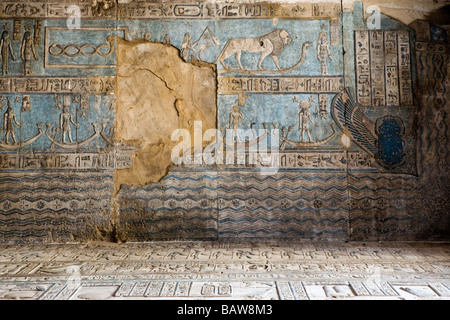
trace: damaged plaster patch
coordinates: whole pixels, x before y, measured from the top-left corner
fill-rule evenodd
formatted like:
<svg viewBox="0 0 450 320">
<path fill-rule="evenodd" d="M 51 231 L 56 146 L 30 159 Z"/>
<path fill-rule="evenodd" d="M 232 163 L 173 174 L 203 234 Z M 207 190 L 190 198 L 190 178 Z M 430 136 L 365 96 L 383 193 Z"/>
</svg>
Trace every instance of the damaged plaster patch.
<svg viewBox="0 0 450 320">
<path fill-rule="evenodd" d="M 172 164 L 171 157 L 172 149 L 179 141 L 171 141 L 172 132 L 177 129 L 188 129 L 193 137 L 194 121 L 201 121 L 203 134 L 206 130 L 217 128 L 216 90 L 217 90 L 215 65 L 204 63 L 186 63 L 180 58 L 178 49 L 169 45 L 138 40 L 130 41 L 117 39 L 117 61 L 116 90 L 117 97 L 116 124 L 116 140 L 121 143 L 132 145 L 139 149 L 132 155 L 133 167 L 115 171 L 115 189 L 117 194 L 121 185 L 141 186 L 160 181 L 167 173 L 169 168 Z"/>
</svg>

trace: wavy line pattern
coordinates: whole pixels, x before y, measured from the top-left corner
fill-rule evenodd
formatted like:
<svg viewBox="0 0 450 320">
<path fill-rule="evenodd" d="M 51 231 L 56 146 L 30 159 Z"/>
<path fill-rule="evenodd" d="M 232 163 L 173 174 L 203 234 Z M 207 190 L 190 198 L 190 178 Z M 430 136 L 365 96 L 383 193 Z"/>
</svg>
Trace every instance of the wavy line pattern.
<svg viewBox="0 0 450 320">
<path fill-rule="evenodd" d="M 102 225 L 108 225 L 111 217 L 111 198 L 114 186 L 112 174 L 82 173 L 68 173 L 63 175 L 59 173 L 45 173 L 39 172 L 35 174 L 16 173 L 0 174 L 0 242 L 50 242 L 65 242 L 73 240 L 72 235 L 86 238 Z"/>
<path fill-rule="evenodd" d="M 325 234 L 329 237 L 342 239 L 347 237 L 346 232 L 348 224 L 348 212 L 342 209 L 342 202 L 347 207 L 348 200 L 347 179 L 344 174 L 325 174 L 317 175 L 279 172 L 276 176 L 260 176 L 247 172 L 232 172 L 210 173 L 176 172 L 163 179 L 160 183 L 141 188 L 130 187 L 120 193 L 120 215 L 123 225 L 132 223 L 133 227 L 144 225 L 149 228 L 147 234 L 141 227 L 138 232 L 133 232 L 136 236 L 144 234 L 151 239 L 161 237 L 179 237 L 181 230 L 191 238 L 198 238 L 202 233 L 212 237 L 224 238 L 269 236 L 284 237 L 320 237 Z M 159 230 L 161 234 L 151 230 Z"/>
</svg>

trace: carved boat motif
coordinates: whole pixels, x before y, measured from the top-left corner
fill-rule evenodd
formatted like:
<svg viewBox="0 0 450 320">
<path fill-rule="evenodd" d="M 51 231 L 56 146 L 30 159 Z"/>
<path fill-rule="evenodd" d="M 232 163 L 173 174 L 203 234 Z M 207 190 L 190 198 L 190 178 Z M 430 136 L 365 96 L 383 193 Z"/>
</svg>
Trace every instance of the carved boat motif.
<svg viewBox="0 0 450 320">
<path fill-rule="evenodd" d="M 112 130 L 111 134 L 111 138 L 107 137 L 105 133 L 104 134 L 105 126 L 106 125 L 102 124 L 102 129 L 100 133 L 100 135 L 108 144 L 112 146 L 114 145 L 114 140 L 113 142 L 114 136 L 114 127 Z"/>
<path fill-rule="evenodd" d="M 39 132 L 37 135 L 30 139 L 24 142 L 12 144 L 0 143 L 0 148 L 2 148 L 8 150 L 17 150 L 23 147 L 27 146 L 31 144 L 35 141 L 43 134 L 42 130 L 42 126 L 41 124 L 37 124 L 37 125 Z"/>
<path fill-rule="evenodd" d="M 45 132 L 45 133 L 48 139 L 54 144 L 62 148 L 69 149 L 76 149 L 82 147 L 86 145 L 92 141 L 100 135 L 100 131 L 98 128 L 98 124 L 93 123 L 94 130 L 94 134 L 85 140 L 81 142 L 77 143 L 65 143 L 59 142 L 50 135 L 49 132 L 51 125 L 48 123 L 46 124 L 47 128 Z"/>
<path fill-rule="evenodd" d="M 234 144 L 227 143 L 226 139 L 224 140 L 222 136 L 218 136 L 218 140 L 222 143 L 232 148 L 234 147 L 241 148 L 249 148 L 247 147 L 253 146 L 257 144 L 268 136 L 268 132 L 266 128 L 266 124 L 264 123 L 263 125 L 265 132 L 260 136 L 254 139 L 249 140 L 244 142 L 235 141 Z M 251 124 L 251 129 L 253 129 L 253 127 L 254 123 Z"/>
<path fill-rule="evenodd" d="M 274 132 L 273 134 L 279 138 L 284 142 L 298 148 L 318 147 L 323 145 L 328 142 L 335 137 L 336 133 L 337 133 L 334 127 L 334 123 L 330 123 L 330 127 L 332 128 L 333 133 L 328 137 L 324 139 L 319 141 L 307 142 L 303 142 L 293 141 L 281 136 Z"/>
</svg>

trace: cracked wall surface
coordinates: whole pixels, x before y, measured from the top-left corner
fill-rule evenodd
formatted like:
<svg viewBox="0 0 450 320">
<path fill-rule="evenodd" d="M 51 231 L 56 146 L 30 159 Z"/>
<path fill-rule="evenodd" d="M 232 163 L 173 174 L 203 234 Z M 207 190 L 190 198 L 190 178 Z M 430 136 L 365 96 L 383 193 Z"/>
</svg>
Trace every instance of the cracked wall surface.
<svg viewBox="0 0 450 320">
<path fill-rule="evenodd" d="M 207 130 L 216 128 L 216 75 L 213 65 L 196 65 L 184 62 L 180 57 L 178 49 L 169 45 L 144 41 L 127 42 L 120 39 L 117 44 L 118 48 L 116 85 L 117 99 L 116 126 L 116 141 L 124 143 L 131 143 L 139 148 L 133 155 L 133 165 L 129 168 L 116 171 L 116 188 L 120 188 L 121 184 L 142 186 L 152 182 L 158 182 L 167 174 L 169 166 L 172 164 L 171 155 L 172 150 L 179 141 L 171 141 L 172 133 L 178 129 L 186 129 L 194 136 L 194 121 L 201 121 L 203 125 L 201 135 Z"/>
<path fill-rule="evenodd" d="M 445 1 L 271 1 L 203 1 L 64 0 L 59 2 L 6 0 L 0 4 L 0 242 L 81 242 L 93 240 L 130 241 L 203 239 L 224 240 L 260 239 L 355 240 L 448 240 L 450 227 L 449 202 L 449 45 L 448 8 Z M 212 146 L 213 155 L 238 146 L 247 148 L 241 162 L 233 155 L 228 163 L 196 163 L 173 164 L 172 151 L 182 141 L 192 147 L 194 140 L 172 139 L 173 131 L 185 128 L 192 138 L 202 136 L 210 129 L 218 129 L 214 145 L 207 138 L 199 142 L 203 148 Z M 249 148 L 264 145 L 272 149 L 272 154 L 253 154 Z M 80 20 L 76 11 L 66 11 L 71 4 L 79 7 Z M 231 128 L 232 140 L 226 140 L 226 130 Z"/>
</svg>

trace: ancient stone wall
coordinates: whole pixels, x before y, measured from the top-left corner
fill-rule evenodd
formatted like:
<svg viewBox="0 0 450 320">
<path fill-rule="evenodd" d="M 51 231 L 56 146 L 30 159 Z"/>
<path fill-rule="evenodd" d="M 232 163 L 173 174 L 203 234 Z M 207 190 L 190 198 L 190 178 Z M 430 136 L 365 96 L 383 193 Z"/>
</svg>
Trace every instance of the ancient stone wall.
<svg viewBox="0 0 450 320">
<path fill-rule="evenodd" d="M 418 3 L 395 1 L 276 1 L 265 2 L 104 0 L 29 1 L 7 0 L 0 3 L 0 116 L 0 242 L 138 241 L 177 239 L 218 239 L 222 240 L 264 238 L 323 240 L 450 240 L 449 185 L 449 28 L 443 3 L 432 1 Z"/>
</svg>

